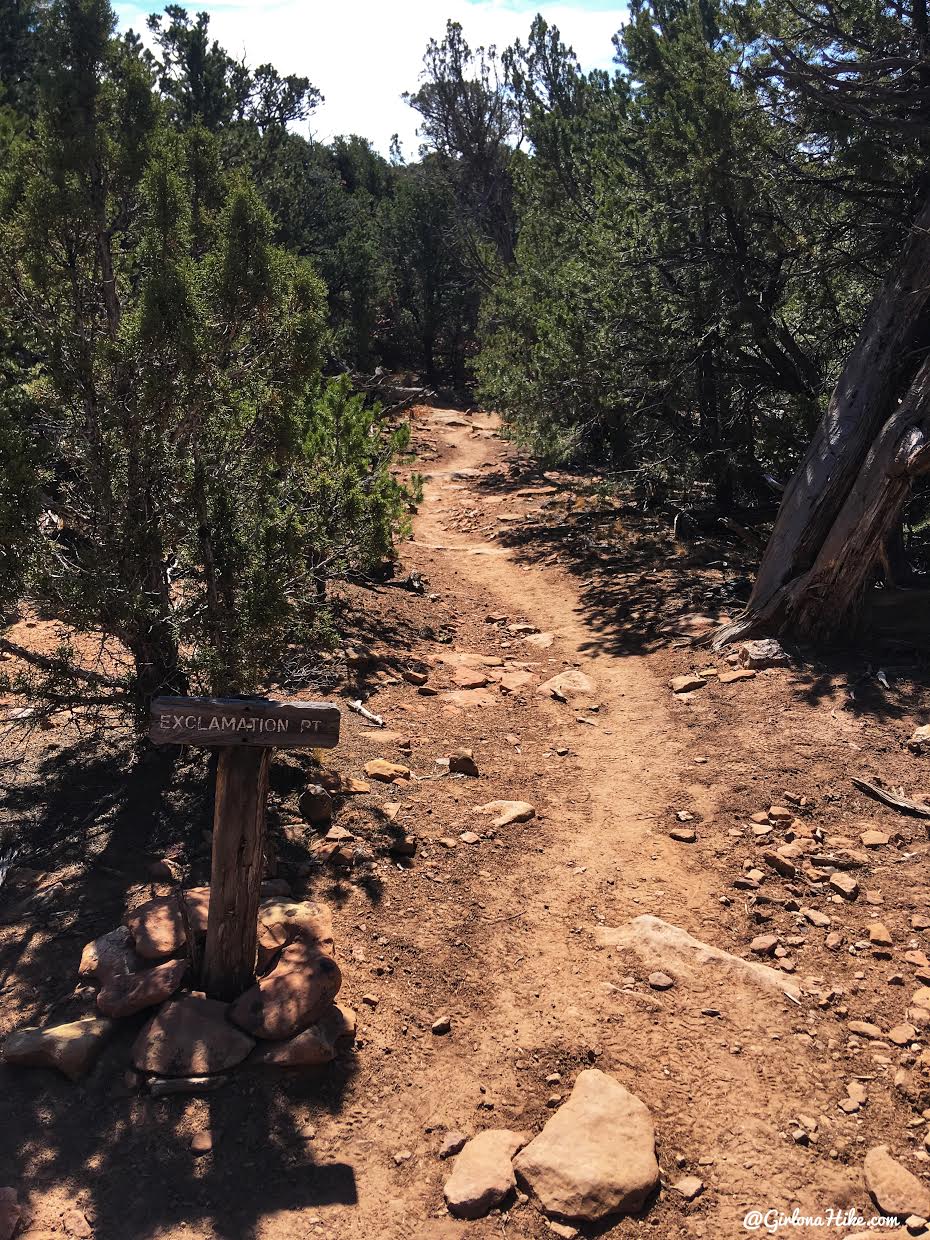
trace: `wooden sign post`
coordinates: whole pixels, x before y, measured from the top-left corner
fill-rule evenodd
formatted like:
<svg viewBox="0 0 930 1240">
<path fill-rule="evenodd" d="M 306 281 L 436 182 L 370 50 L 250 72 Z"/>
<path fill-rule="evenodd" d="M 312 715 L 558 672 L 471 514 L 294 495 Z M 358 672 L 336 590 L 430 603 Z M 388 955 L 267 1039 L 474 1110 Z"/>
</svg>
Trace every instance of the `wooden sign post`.
<svg viewBox="0 0 930 1240">
<path fill-rule="evenodd" d="M 263 859 L 269 763 L 272 749 L 294 747 L 330 748 L 339 743 L 340 712 L 335 706 L 306 702 L 248 698 L 224 699 L 159 697 L 152 700 L 149 736 L 155 744 L 187 744 L 220 749 L 216 784 L 209 912 L 202 984 L 209 996 L 229 1001 L 240 995 L 254 981 L 257 941 L 257 922 Z"/>
</svg>

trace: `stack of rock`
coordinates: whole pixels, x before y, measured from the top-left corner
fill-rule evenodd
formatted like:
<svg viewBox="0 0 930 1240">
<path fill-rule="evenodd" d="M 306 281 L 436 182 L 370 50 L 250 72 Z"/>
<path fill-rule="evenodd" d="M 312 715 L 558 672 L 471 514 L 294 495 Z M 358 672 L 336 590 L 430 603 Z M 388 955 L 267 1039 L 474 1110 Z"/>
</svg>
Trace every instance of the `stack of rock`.
<svg viewBox="0 0 930 1240">
<path fill-rule="evenodd" d="M 313 903 L 274 895 L 261 901 L 258 916 L 257 981 L 229 1005 L 209 998 L 195 990 L 182 990 L 192 958 L 199 955 L 206 932 L 211 891 L 206 887 L 150 900 L 127 914 L 123 925 L 86 945 L 79 966 L 80 976 L 97 985 L 96 1004 L 99 1015 L 52 1028 L 19 1030 L 8 1038 L 2 1052 L 7 1063 L 55 1067 L 74 1079 L 86 1071 L 114 1027 L 114 1021 L 152 1007 L 158 1009 L 136 1038 L 132 1053 L 135 1068 L 148 1076 L 153 1093 L 166 1093 L 218 1083 L 221 1075 L 243 1062 L 291 1067 L 317 1065 L 331 1061 L 355 1036 L 355 1014 L 335 1003 L 341 984 L 329 910 Z"/>
</svg>

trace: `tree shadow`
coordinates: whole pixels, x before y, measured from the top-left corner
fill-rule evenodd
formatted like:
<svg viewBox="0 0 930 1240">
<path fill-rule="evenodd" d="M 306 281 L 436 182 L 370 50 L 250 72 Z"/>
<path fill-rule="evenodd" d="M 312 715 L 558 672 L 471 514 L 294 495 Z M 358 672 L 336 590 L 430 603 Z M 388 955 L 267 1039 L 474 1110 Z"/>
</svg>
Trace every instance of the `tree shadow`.
<svg viewBox="0 0 930 1240">
<path fill-rule="evenodd" d="M 0 1183 L 15 1185 L 28 1211 L 31 1198 L 39 1208 L 36 1225 L 48 1225 L 43 1203 L 53 1201 L 85 1214 L 98 1240 L 142 1240 L 182 1225 L 203 1226 L 225 1240 L 249 1240 L 266 1215 L 357 1201 L 353 1167 L 316 1151 L 304 1128 L 318 1117 L 339 1112 L 357 1067 L 351 1052 L 324 1068 L 291 1070 L 243 1064 L 220 1090 L 202 1097 L 153 1098 L 131 1070 L 133 1041 L 153 1010 L 121 1021 L 89 1074 L 74 1084 L 53 1071 L 0 1064 L 0 1092 L 5 1099 L 4 1141 L 0 1143 Z M 0 985 L 4 993 L 0 1030 L 4 1036 L 16 1028 L 60 1024 L 95 1012 L 93 989 L 79 985 L 77 970 L 83 944 L 121 923 L 128 901 L 154 893 L 148 864 L 167 852 L 182 865 L 188 887 L 209 882 L 209 845 L 202 835 L 213 819 L 209 753 L 202 750 L 135 750 L 124 732 L 110 737 L 66 737 L 51 753 L 28 750 L 19 761 L 16 780 L 0 790 L 0 817 L 15 826 L 15 865 L 0 892 Z M 213 1151 L 199 1158 L 190 1148 L 191 1133 L 206 1126 L 213 1132 Z M 322 869 L 305 875 L 307 892 L 332 880 Z M 71 1234 L 83 1235 L 79 1219 Z"/>
</svg>

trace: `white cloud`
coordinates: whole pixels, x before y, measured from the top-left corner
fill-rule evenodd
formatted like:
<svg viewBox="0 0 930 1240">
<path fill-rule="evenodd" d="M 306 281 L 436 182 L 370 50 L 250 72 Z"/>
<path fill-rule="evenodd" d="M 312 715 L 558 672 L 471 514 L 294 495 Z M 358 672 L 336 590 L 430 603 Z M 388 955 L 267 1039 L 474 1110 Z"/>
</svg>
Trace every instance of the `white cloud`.
<svg viewBox="0 0 930 1240">
<path fill-rule="evenodd" d="M 399 132 L 408 158 L 416 154 L 416 114 L 401 100 L 402 91 L 416 89 L 427 39 L 442 36 L 447 18 L 460 21 L 471 46 L 496 44 L 500 50 L 518 37 L 525 39 L 533 16 L 538 9 L 576 51 L 584 68 L 609 67 L 613 52 L 611 37 L 625 17 L 625 8 L 605 0 L 564 0 L 560 3 L 526 3 L 522 0 L 379 0 L 228 0 L 214 4 L 190 3 L 189 12 L 205 8 L 211 13 L 211 33 L 235 56 L 243 55 L 251 66 L 270 61 L 283 73 L 305 74 L 323 93 L 327 102 L 311 117 L 311 131 L 322 141 L 341 133 L 360 133 L 386 154 L 392 133 Z M 145 17 L 158 6 L 116 0 L 115 6 L 121 25 L 145 33 Z"/>
</svg>

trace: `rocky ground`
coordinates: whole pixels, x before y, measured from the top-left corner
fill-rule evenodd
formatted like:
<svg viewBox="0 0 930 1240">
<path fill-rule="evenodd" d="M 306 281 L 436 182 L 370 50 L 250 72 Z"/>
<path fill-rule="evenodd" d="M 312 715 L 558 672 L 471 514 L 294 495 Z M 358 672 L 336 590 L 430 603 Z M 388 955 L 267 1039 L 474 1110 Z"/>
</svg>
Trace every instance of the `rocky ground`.
<svg viewBox="0 0 930 1240">
<path fill-rule="evenodd" d="M 159 1072 L 136 1052 L 153 1014 L 118 986 L 114 1020 L 74 1080 L 47 1068 L 0 1065 L 4 1112 L 0 1181 L 17 1194 L 19 1236 L 158 1237 L 520 1238 L 583 1234 L 741 1236 L 747 1212 L 853 1213 L 829 1234 L 853 1235 L 882 1210 L 904 1217 L 930 1214 L 930 1076 L 922 1042 L 930 1021 L 930 901 L 925 820 L 882 803 L 852 783 L 854 777 L 921 803 L 928 759 L 906 745 L 926 716 L 925 669 L 908 648 L 886 647 L 825 661 L 791 650 L 788 665 L 741 669 L 702 642 L 734 602 L 734 580 L 745 573 L 731 543 L 676 543 L 665 522 L 645 518 L 584 480 L 536 471 L 498 438 L 493 418 L 425 407 L 416 411 L 416 451 L 427 482 L 413 541 L 402 550 L 405 584 L 347 593 L 355 637 L 342 658 L 308 670 L 299 691 L 343 706 L 343 738 L 338 750 L 276 762 L 270 815 L 278 897 L 328 908 L 342 984 L 337 1001 L 359 1024 L 351 1049 L 342 1024 L 324 1066 L 287 1069 L 251 1049 L 219 1089 L 196 1095 L 152 1093 Z M 209 760 L 203 753 L 137 758 L 118 726 L 90 708 L 47 718 L 3 759 L 4 811 L 18 853 L 0 895 L 0 1036 L 100 1014 L 94 977 L 77 975 L 86 944 L 181 886 L 197 890 L 209 879 Z M 5 668 L 55 647 L 54 625 L 26 618 L 4 635 Z M 185 980 L 172 954 L 150 986 L 158 999 Z M 30 707 L 9 696 L 7 717 Z"/>
</svg>

